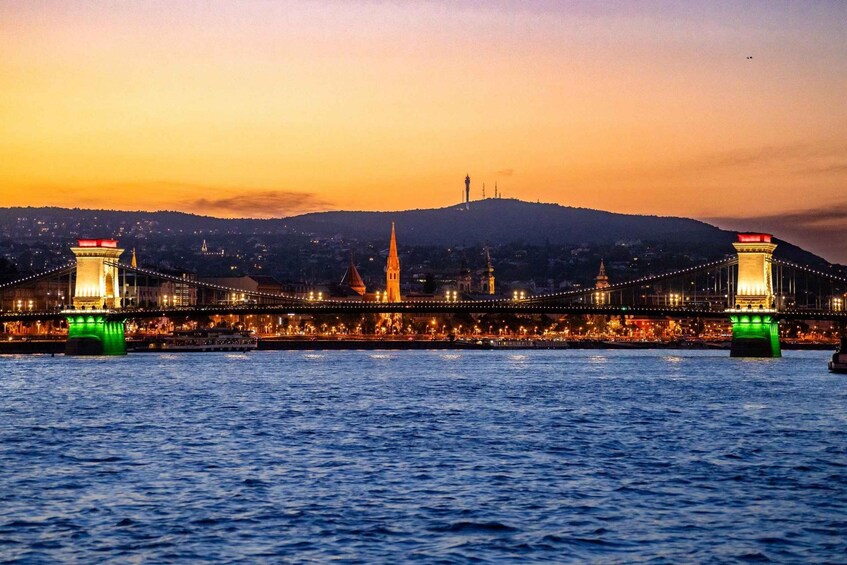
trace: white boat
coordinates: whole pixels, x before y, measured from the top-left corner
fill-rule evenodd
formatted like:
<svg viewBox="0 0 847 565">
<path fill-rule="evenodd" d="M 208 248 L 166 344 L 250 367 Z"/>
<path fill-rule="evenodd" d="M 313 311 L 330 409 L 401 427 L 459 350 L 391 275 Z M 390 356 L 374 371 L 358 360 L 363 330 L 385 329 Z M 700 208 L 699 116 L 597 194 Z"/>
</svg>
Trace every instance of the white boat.
<svg viewBox="0 0 847 565">
<path fill-rule="evenodd" d="M 225 328 L 211 328 L 198 330 L 176 331 L 165 339 L 161 346 L 161 351 L 202 352 L 217 352 L 235 351 L 244 352 L 256 349 L 258 340 L 251 332 Z"/>
<path fill-rule="evenodd" d="M 833 354 L 828 366 L 830 371 L 838 373 L 847 373 L 847 337 L 842 337 L 838 350 Z"/>
</svg>

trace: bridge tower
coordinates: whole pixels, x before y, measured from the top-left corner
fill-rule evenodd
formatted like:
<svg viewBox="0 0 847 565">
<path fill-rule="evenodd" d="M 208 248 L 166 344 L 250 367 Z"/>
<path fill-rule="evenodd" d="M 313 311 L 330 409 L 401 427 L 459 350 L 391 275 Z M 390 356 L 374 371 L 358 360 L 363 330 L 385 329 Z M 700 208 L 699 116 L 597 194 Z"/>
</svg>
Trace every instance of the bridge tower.
<svg viewBox="0 0 847 565">
<path fill-rule="evenodd" d="M 115 266 L 124 250 L 117 247 L 117 241 L 110 239 L 79 239 L 78 246 L 70 248 L 77 258 L 76 283 L 73 304 L 75 309 L 115 309 L 121 307 L 121 289 L 118 278 L 118 268 Z"/>
<path fill-rule="evenodd" d="M 778 323 L 774 317 L 776 312 L 772 276 L 772 255 L 777 245 L 773 243 L 771 234 L 751 233 L 738 233 L 738 239 L 733 245 L 737 251 L 738 261 L 738 270 L 736 286 L 735 307 L 729 310 L 733 328 L 731 357 L 781 357 L 778 330 Z"/>
<path fill-rule="evenodd" d="M 76 284 L 73 302 L 74 310 L 66 311 L 68 324 L 68 338 L 65 351 L 67 355 L 121 355 L 126 353 L 123 322 L 108 319 L 104 310 L 113 310 L 121 308 L 121 288 L 118 277 L 118 269 L 115 265 L 124 250 L 118 248 L 116 239 L 80 239 L 77 246 L 71 248 L 77 259 Z"/>
</svg>

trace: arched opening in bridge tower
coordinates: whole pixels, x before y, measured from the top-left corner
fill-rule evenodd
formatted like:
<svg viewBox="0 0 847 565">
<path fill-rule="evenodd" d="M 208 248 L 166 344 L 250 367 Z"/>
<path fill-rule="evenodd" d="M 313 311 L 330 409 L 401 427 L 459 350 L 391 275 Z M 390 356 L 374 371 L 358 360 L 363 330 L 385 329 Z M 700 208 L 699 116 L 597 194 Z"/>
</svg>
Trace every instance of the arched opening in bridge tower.
<svg viewBox="0 0 847 565">
<path fill-rule="evenodd" d="M 105 277 L 105 297 L 108 301 L 108 299 L 113 299 L 115 295 L 114 290 L 114 284 L 113 277 L 111 273 L 107 273 Z"/>
<path fill-rule="evenodd" d="M 734 315 L 730 316 L 732 325 L 731 357 L 759 357 L 772 358 L 781 357 L 781 351 L 778 330 L 778 323 L 769 315 Z"/>
<path fill-rule="evenodd" d="M 66 344 L 66 355 L 122 355 L 126 354 L 124 323 L 119 321 L 109 321 L 104 316 L 84 315 L 68 317 L 68 340 Z"/>
</svg>

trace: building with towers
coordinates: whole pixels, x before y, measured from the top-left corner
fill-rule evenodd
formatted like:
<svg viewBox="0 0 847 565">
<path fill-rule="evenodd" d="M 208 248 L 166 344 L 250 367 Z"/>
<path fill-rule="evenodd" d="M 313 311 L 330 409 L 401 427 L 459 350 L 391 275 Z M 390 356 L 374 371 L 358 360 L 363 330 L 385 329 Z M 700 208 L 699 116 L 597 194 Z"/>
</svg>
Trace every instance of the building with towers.
<svg viewBox="0 0 847 565">
<path fill-rule="evenodd" d="M 459 273 L 456 282 L 458 292 L 464 294 L 474 292 L 473 278 L 470 270 L 467 265 L 467 262 L 463 259 Z"/>
<path fill-rule="evenodd" d="M 609 293 L 604 290 L 610 287 L 608 276 L 606 274 L 604 263 L 602 259 L 601 260 L 598 274 L 595 279 L 595 291 L 593 294 L 593 303 L 603 305 L 608 304 L 609 300 Z"/>
<path fill-rule="evenodd" d="M 463 257 L 460 269 L 456 277 L 455 290 L 459 293 L 465 295 L 492 295 L 496 293 L 495 284 L 494 270 L 492 265 L 488 248 L 485 248 L 485 266 L 481 269 L 471 270 L 468 266 L 467 262 Z"/>
</svg>

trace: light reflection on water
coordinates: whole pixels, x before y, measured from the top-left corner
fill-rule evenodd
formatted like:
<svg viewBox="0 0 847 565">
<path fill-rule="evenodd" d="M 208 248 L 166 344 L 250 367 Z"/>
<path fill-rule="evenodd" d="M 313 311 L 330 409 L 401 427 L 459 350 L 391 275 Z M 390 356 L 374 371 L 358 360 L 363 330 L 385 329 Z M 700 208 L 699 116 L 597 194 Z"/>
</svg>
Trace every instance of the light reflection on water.
<svg viewBox="0 0 847 565">
<path fill-rule="evenodd" d="M 118 358 L 2 357 L 0 367 L 0 560 L 47 561 L 330 561 L 397 562 L 413 556 L 424 561 L 634 561 L 655 557 L 668 562 L 762 560 L 843 562 L 847 524 L 847 380 L 824 370 L 828 352 L 786 352 L 786 358 L 764 362 L 730 359 L 725 351 L 684 352 L 547 350 L 537 351 L 258 352 L 244 354 L 140 354 Z"/>
</svg>

